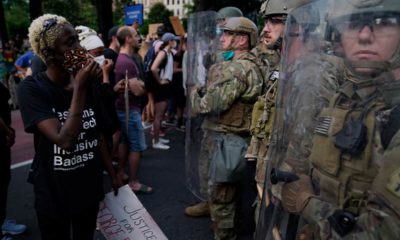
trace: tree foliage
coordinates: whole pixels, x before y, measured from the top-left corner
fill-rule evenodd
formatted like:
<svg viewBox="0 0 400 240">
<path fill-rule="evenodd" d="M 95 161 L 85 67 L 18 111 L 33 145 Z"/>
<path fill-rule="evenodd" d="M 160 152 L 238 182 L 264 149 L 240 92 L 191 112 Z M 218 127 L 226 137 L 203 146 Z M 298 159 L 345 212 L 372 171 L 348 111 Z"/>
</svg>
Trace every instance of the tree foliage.
<svg viewBox="0 0 400 240">
<path fill-rule="evenodd" d="M 98 30 L 96 9 L 90 0 L 43 0 L 44 13 L 51 13 L 63 16 L 74 25 L 82 25 L 87 26 L 96 30 Z"/>
<path fill-rule="evenodd" d="M 163 23 L 166 28 L 167 31 L 172 32 L 173 32 L 173 29 L 169 19 L 170 16 L 173 16 L 173 12 L 167 9 L 165 5 L 163 3 L 159 2 L 153 5 L 150 9 L 147 17 L 148 17 L 143 23 L 139 30 L 142 35 L 147 35 L 148 33 L 148 25 L 154 23 Z"/>
<path fill-rule="evenodd" d="M 26 36 L 27 32 L 27 29 L 30 23 L 29 14 L 27 14 L 29 11 L 29 6 L 27 1 L 23 0 L 13 0 L 11 1 L 3 1 L 4 10 L 5 14 L 5 18 L 7 25 L 8 34 L 11 38 L 17 34 L 18 33 L 22 36 Z"/>
</svg>

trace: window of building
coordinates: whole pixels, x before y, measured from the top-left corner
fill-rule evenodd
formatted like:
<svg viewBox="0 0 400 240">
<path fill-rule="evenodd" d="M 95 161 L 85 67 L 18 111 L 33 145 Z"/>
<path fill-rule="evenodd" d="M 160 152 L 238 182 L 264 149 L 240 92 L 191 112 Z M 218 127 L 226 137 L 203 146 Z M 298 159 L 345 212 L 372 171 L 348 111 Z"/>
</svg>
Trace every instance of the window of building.
<svg viewBox="0 0 400 240">
<path fill-rule="evenodd" d="M 177 0 L 177 4 L 179 5 L 180 4 L 180 0 Z"/>
<path fill-rule="evenodd" d="M 172 5 L 174 5 L 175 4 L 175 0 L 172 0 Z"/>
<path fill-rule="evenodd" d="M 181 15 L 180 14 L 180 10 L 178 9 L 177 9 L 177 16 Z"/>
</svg>

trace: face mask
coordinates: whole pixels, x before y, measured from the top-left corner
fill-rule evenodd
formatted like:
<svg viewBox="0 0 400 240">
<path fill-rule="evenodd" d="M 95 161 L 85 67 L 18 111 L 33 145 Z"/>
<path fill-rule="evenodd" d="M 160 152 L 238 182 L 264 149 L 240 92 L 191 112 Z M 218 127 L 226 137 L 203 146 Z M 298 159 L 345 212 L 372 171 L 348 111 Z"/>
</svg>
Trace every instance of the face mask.
<svg viewBox="0 0 400 240">
<path fill-rule="evenodd" d="M 100 66 L 101 67 L 102 67 L 104 63 L 105 59 L 104 55 L 101 55 L 93 58 L 95 62 L 96 61 Z"/>
<path fill-rule="evenodd" d="M 74 49 L 68 50 L 64 52 L 64 60 L 63 65 L 64 69 L 70 73 L 75 74 L 83 67 L 84 67 L 90 57 L 86 49 L 79 47 Z"/>
<path fill-rule="evenodd" d="M 175 41 L 172 46 L 172 48 L 176 48 L 177 46 L 177 42 Z"/>
<path fill-rule="evenodd" d="M 228 61 L 232 59 L 234 56 L 234 51 L 231 50 L 223 52 L 223 57 L 224 61 Z"/>
</svg>

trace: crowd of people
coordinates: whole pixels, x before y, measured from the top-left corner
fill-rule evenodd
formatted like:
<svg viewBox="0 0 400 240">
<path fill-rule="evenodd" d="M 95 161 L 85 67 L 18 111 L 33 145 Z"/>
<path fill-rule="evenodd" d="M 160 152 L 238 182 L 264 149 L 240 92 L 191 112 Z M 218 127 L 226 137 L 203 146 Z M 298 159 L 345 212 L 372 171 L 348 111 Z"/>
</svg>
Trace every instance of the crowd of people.
<svg viewBox="0 0 400 240">
<path fill-rule="evenodd" d="M 400 3 L 396 0 L 367 1 L 359 0 L 314 1 L 294 0 L 269 0 L 262 4 L 260 12 L 265 24 L 261 30 L 236 7 L 226 7 L 211 15 L 196 15 L 214 22 L 215 31 L 207 32 L 208 24 L 204 23 L 204 37 L 189 31 L 187 36 L 178 37 L 161 26 L 157 30 L 158 39 L 147 43 L 147 53 L 141 53 L 143 41 L 136 27 L 126 26 L 110 28 L 106 45 L 95 31 L 85 26 L 74 26 L 61 16 L 46 14 L 34 20 L 29 28 L 29 41 L 32 49 L 18 59 L 14 66 L 22 75 L 18 90 L 18 102 L 26 132 L 34 134 L 35 152 L 29 178 L 34 187 L 36 212 L 42 239 L 93 239 L 99 202 L 104 198 L 102 171 L 107 170 L 115 195 L 123 184 L 128 184 L 133 192 L 149 194 L 156 190 L 140 181 L 138 175 L 142 153 L 147 150 L 145 128 L 151 124 L 151 148 L 162 151 L 168 150 L 170 140 L 164 137 L 163 126 L 173 121 L 179 131 L 186 130 L 186 164 L 195 170 L 197 184 L 187 184 L 202 201 L 183 210 L 190 217 L 211 216 L 214 239 L 239 239 L 243 236 L 262 239 L 400 239 L 400 169 L 398 160 L 399 124 L 398 90 L 400 46 Z M 5 219 L 7 190 L 10 179 L 10 148 L 15 140 L 8 104 L 9 94 L 7 88 L 0 84 L 0 148 L 7 161 L 1 161 L 1 212 L 2 230 L 8 234 L 17 234 L 26 230 L 26 226 Z M 25 63 L 36 56 L 42 64 L 37 70 L 27 71 Z M 200 145 L 190 146 L 192 138 L 197 138 L 200 130 Z M 9 59 L 9 47 L 5 45 L 4 56 Z"/>
</svg>

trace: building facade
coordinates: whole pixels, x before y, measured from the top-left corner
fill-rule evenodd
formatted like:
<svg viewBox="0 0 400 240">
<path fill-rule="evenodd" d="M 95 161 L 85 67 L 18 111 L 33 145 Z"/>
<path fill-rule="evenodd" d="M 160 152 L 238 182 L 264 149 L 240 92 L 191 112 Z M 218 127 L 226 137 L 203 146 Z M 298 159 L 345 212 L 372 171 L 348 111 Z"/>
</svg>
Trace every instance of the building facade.
<svg viewBox="0 0 400 240">
<path fill-rule="evenodd" d="M 140 0 L 135 2 L 143 4 L 144 8 L 144 17 L 146 18 L 148 13 L 153 5 L 158 2 L 162 2 L 167 8 L 168 9 L 172 11 L 174 16 L 179 16 L 177 17 L 182 18 L 186 17 L 186 14 L 184 6 L 186 4 L 193 4 L 193 0 Z"/>
</svg>

